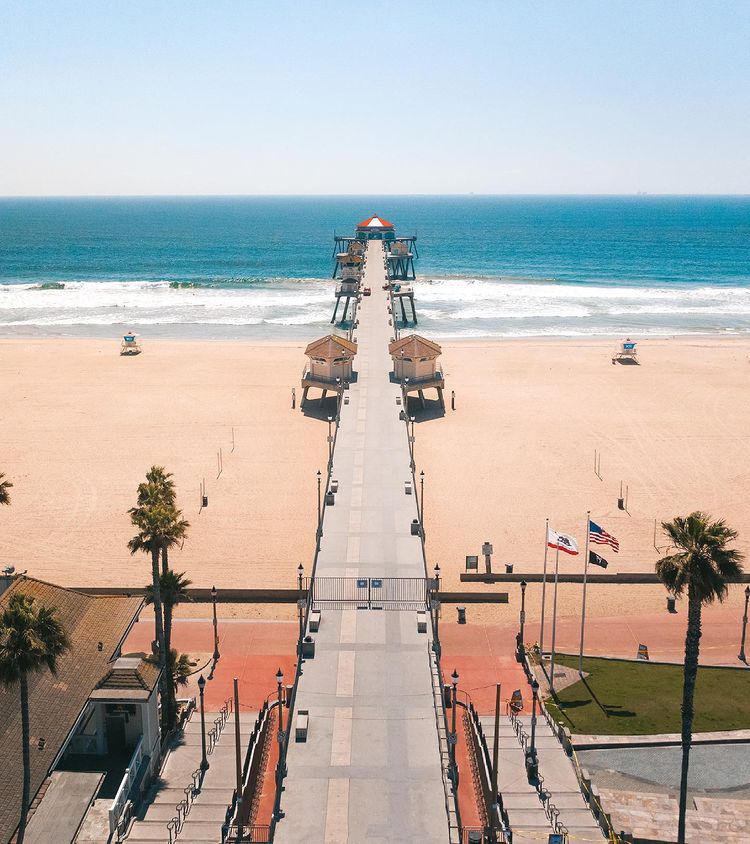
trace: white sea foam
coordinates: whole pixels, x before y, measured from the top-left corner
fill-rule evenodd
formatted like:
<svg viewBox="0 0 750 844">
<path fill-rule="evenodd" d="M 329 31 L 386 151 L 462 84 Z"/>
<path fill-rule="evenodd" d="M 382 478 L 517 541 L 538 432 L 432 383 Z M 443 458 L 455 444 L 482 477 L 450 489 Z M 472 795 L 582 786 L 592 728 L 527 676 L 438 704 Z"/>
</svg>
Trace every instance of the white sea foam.
<svg viewBox="0 0 750 844">
<path fill-rule="evenodd" d="M 732 286 L 609 285 L 561 283 L 551 280 L 461 278 L 420 279 L 415 283 L 416 303 L 421 329 L 437 336 L 604 336 L 633 331 L 641 333 L 750 332 L 750 287 Z M 0 285 L 0 328 L 53 330 L 57 327 L 131 325 L 200 326 L 255 326 L 276 335 L 309 327 L 311 335 L 328 327 L 333 305 L 334 281 L 321 279 L 240 279 L 226 282 L 176 283 L 168 281 L 65 281 L 63 289 L 41 288 L 40 282 Z"/>
</svg>

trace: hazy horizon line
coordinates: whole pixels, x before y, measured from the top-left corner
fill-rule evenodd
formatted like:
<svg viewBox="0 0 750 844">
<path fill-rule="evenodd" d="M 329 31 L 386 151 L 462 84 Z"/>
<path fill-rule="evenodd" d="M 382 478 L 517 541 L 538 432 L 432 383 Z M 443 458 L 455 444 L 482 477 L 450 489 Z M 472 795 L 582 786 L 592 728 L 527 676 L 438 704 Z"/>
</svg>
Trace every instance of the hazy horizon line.
<svg viewBox="0 0 750 844">
<path fill-rule="evenodd" d="M 511 193 L 456 192 L 438 193 L 253 193 L 158 194 L 154 193 L 112 194 L 26 194 L 0 195 L 0 200 L 47 199 L 213 199 L 296 198 L 300 199 L 315 198 L 426 198 L 461 197 L 500 198 L 629 198 L 750 198 L 750 193 L 720 193 L 706 192 L 664 193 L 644 191 L 626 193 L 618 192 L 601 193 L 539 192 L 525 193 L 521 192 Z"/>
</svg>

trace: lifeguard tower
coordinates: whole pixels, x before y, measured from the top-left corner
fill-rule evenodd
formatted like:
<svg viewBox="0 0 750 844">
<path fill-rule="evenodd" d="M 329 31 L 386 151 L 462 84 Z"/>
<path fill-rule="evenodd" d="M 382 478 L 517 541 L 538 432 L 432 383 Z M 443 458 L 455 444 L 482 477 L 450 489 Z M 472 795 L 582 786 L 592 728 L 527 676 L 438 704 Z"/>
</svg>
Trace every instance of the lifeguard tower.
<svg viewBox="0 0 750 844">
<path fill-rule="evenodd" d="M 322 391 L 320 402 L 321 406 L 329 391 L 341 394 L 353 377 L 353 360 L 357 351 L 357 344 L 337 335 L 329 335 L 312 342 L 306 347 L 305 354 L 309 359 L 302 374 L 301 385 L 303 389 L 302 407 L 307 399 L 309 388 L 316 388 Z"/>
<path fill-rule="evenodd" d="M 131 356 L 141 354 L 142 349 L 137 339 L 137 335 L 132 332 L 123 335 L 120 350 L 120 356 Z"/>
<path fill-rule="evenodd" d="M 389 352 L 393 361 L 393 370 L 395 378 L 401 385 L 406 398 L 410 392 L 417 392 L 423 408 L 425 408 L 424 390 L 432 388 L 436 389 L 441 407 L 445 407 L 443 394 L 444 380 L 442 369 L 437 359 L 442 351 L 440 345 L 415 334 L 412 334 L 395 340 L 389 344 Z"/>
<path fill-rule="evenodd" d="M 613 365 L 618 362 L 628 364 L 638 364 L 639 362 L 637 357 L 636 342 L 631 340 L 629 337 L 618 345 L 612 358 Z"/>
</svg>

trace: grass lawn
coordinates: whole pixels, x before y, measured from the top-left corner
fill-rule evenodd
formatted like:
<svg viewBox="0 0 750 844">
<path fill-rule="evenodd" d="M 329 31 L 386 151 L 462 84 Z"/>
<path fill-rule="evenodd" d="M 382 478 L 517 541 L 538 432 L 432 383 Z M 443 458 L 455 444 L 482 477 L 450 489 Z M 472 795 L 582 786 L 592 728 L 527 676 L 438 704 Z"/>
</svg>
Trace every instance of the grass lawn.
<svg viewBox="0 0 750 844">
<path fill-rule="evenodd" d="M 559 692 L 554 699 L 545 700 L 549 713 L 576 734 L 637 735 L 681 732 L 680 714 L 683 678 L 682 666 L 584 658 L 584 670 L 589 676 Z M 693 732 L 706 732 L 724 730 L 750 729 L 750 670 L 701 667 L 698 674 L 695 698 Z M 578 668 L 578 657 L 557 656 L 557 662 Z"/>
</svg>

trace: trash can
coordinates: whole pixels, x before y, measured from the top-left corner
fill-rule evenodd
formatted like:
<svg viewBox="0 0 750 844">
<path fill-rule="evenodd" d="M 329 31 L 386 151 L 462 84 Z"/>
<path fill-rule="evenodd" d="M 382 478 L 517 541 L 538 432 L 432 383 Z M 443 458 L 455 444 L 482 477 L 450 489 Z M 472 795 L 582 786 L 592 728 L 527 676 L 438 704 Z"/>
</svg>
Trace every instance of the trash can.
<svg viewBox="0 0 750 844">
<path fill-rule="evenodd" d="M 622 497 L 618 497 L 618 509 L 623 510 L 623 512 L 625 508 L 624 503 L 624 498 Z"/>
<path fill-rule="evenodd" d="M 468 832 L 468 839 L 467 837 L 468 844 L 482 844 L 483 840 L 483 833 L 477 830 L 473 830 Z"/>
<path fill-rule="evenodd" d="M 313 659 L 315 655 L 315 643 L 312 637 L 308 635 L 304 637 L 302 644 L 302 657 L 306 659 Z"/>
<path fill-rule="evenodd" d="M 325 496 L 325 502 L 326 506 L 333 506 L 335 503 L 335 497 L 333 492 L 327 492 Z"/>
<path fill-rule="evenodd" d="M 420 535 L 420 525 L 418 519 L 413 519 L 411 523 L 411 535 L 418 536 Z"/>
<path fill-rule="evenodd" d="M 208 505 L 208 496 L 204 495 L 202 498 L 202 505 L 203 507 L 207 507 Z"/>
<path fill-rule="evenodd" d="M 457 620 L 458 624 L 466 624 L 466 608 L 458 606 L 457 609 Z"/>
<path fill-rule="evenodd" d="M 444 701 L 444 705 L 446 709 L 450 709 L 452 706 L 452 688 L 451 684 L 444 684 L 443 689 Z"/>
<path fill-rule="evenodd" d="M 667 597 L 667 608 L 668 612 L 672 613 L 676 613 L 676 599 L 672 597 Z"/>
<path fill-rule="evenodd" d="M 512 574 L 513 572 L 513 564 L 506 564 L 505 566 L 506 570 L 506 574 Z"/>
</svg>

